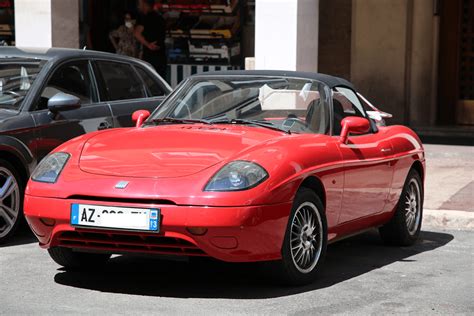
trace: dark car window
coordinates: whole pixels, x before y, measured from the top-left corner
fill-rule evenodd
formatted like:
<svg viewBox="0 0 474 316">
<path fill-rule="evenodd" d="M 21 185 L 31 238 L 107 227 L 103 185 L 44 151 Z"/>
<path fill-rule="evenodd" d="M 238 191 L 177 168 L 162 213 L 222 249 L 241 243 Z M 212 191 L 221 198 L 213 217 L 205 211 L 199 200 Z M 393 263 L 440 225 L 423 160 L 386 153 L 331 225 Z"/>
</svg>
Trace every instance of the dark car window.
<svg viewBox="0 0 474 316">
<path fill-rule="evenodd" d="M 42 91 L 40 101 L 36 109 L 39 110 L 46 109 L 48 100 L 56 94 L 61 92 L 73 95 L 77 97 L 81 100 L 81 104 L 88 104 L 95 101 L 94 92 L 94 88 L 92 84 L 89 65 L 87 60 L 82 60 L 80 61 L 75 61 L 64 64 L 57 69 L 50 78 L 46 86 Z"/>
<path fill-rule="evenodd" d="M 150 96 L 161 96 L 165 95 L 165 93 L 162 87 L 158 81 L 156 80 L 158 79 L 153 78 L 150 73 L 143 69 L 138 67 L 136 67 L 137 70 L 143 81 L 148 92 L 149 97 Z"/>
<path fill-rule="evenodd" d="M 346 88 L 340 87 L 336 87 L 333 92 L 333 98 L 334 120 L 334 135 L 340 135 L 342 129 L 341 125 L 341 121 L 346 117 L 351 116 L 366 117 L 363 107 L 355 93 L 351 90 Z"/>
<path fill-rule="evenodd" d="M 104 61 L 98 61 L 97 64 L 101 76 L 105 94 L 104 98 L 108 101 L 125 100 L 139 98 L 145 98 L 146 94 L 143 88 L 143 84 L 132 67 L 128 64 Z"/>
<path fill-rule="evenodd" d="M 32 85 L 42 68 L 45 62 L 34 59 L 30 59 L 15 57 L 2 57 L 0 60 L 0 108 L 9 108 L 18 109 L 21 105 Z"/>
</svg>

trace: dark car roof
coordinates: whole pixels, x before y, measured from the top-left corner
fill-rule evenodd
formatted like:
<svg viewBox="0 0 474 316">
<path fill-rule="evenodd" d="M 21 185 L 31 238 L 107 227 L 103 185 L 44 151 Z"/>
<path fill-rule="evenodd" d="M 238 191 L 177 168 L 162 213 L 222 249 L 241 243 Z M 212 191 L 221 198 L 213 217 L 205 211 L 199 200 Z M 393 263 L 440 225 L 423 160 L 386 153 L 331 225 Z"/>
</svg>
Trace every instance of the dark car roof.
<svg viewBox="0 0 474 316">
<path fill-rule="evenodd" d="M 301 78 L 315 80 L 322 82 L 326 84 L 331 88 L 338 86 L 343 86 L 355 90 L 354 86 L 348 81 L 342 78 L 337 77 L 325 74 L 308 72 L 291 71 L 281 70 L 230 70 L 228 71 L 215 71 L 202 73 L 192 76 L 230 76 L 234 75 L 257 76 L 267 76 L 286 77 Z"/>
<path fill-rule="evenodd" d="M 8 46 L 6 47 L 0 47 L 0 58 L 10 57 L 31 58 L 46 60 L 59 59 L 64 59 L 81 57 L 92 58 L 100 58 L 128 60 L 129 61 L 134 58 L 122 56 L 115 54 L 109 53 L 90 50 L 75 49 L 65 48 L 28 48 Z"/>
</svg>

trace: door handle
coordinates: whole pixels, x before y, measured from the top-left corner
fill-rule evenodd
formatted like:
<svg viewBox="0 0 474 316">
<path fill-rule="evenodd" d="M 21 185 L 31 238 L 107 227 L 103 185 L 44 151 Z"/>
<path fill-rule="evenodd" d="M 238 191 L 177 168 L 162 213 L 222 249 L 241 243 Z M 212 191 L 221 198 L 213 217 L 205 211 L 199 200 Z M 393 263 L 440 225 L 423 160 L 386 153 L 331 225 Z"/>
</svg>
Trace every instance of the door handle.
<svg viewBox="0 0 474 316">
<path fill-rule="evenodd" d="M 387 153 L 392 151 L 392 149 L 390 148 L 382 148 L 381 151 L 383 153 Z"/>
<path fill-rule="evenodd" d="M 98 130 L 103 130 L 111 128 L 112 126 L 111 124 L 105 121 L 106 122 L 101 122 L 98 127 Z"/>
</svg>

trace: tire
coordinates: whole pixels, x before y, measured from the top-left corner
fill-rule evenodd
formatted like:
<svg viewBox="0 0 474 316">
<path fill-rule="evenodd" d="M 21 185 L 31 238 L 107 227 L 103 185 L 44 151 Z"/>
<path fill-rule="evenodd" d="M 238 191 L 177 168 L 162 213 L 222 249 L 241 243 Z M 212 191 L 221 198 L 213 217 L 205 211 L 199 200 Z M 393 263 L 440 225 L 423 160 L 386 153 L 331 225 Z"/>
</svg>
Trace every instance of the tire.
<svg viewBox="0 0 474 316">
<path fill-rule="evenodd" d="M 62 266 L 67 269 L 84 269 L 99 268 L 105 265 L 111 256 L 110 254 L 100 254 L 80 252 L 74 252 L 71 248 L 57 247 L 48 248 L 48 252 L 51 258 L 58 264 Z"/>
<path fill-rule="evenodd" d="M 18 172 L 12 164 L 5 160 L 0 159 L 0 244 L 4 243 L 12 237 L 22 222 L 23 216 L 23 202 L 24 184 Z"/>
<path fill-rule="evenodd" d="M 299 189 L 294 200 L 292 209 L 287 226 L 281 253 L 283 258 L 278 261 L 268 262 L 269 273 L 279 281 L 287 285 L 302 285 L 311 283 L 316 279 L 325 257 L 327 245 L 327 224 L 323 205 L 320 199 L 314 191 L 304 187 Z M 306 220 L 311 217 L 314 220 Z"/>
<path fill-rule="evenodd" d="M 381 237 L 386 244 L 400 246 L 409 246 L 415 243 L 419 236 L 422 222 L 424 193 L 421 177 L 417 171 L 411 168 L 406 180 L 395 212 L 390 222 L 379 228 L 379 230 Z"/>
</svg>

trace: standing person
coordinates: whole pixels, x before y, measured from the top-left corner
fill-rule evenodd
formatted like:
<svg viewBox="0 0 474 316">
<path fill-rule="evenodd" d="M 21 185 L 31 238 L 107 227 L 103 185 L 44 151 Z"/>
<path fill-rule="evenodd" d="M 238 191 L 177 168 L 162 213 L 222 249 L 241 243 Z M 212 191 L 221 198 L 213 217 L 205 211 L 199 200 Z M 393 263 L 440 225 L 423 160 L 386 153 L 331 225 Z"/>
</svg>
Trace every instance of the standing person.
<svg viewBox="0 0 474 316">
<path fill-rule="evenodd" d="M 151 64 L 163 78 L 166 78 L 166 66 L 165 37 L 165 25 L 163 17 L 160 14 L 153 10 L 154 0 L 139 0 L 139 4 L 138 8 L 141 13 L 137 21 L 134 34 L 136 39 L 143 45 L 143 59 Z"/>
<path fill-rule="evenodd" d="M 114 30 L 109 33 L 109 37 L 115 49 L 117 54 L 124 55 L 132 57 L 138 57 L 137 48 L 137 44 L 136 40 L 134 36 L 134 21 L 132 18 L 131 14 L 127 12 L 124 16 L 124 23 L 115 30 Z"/>
</svg>

